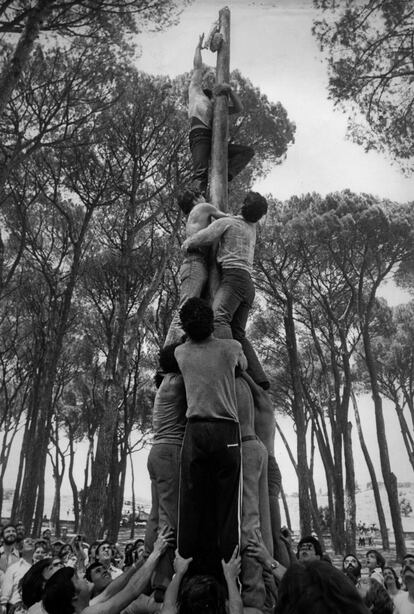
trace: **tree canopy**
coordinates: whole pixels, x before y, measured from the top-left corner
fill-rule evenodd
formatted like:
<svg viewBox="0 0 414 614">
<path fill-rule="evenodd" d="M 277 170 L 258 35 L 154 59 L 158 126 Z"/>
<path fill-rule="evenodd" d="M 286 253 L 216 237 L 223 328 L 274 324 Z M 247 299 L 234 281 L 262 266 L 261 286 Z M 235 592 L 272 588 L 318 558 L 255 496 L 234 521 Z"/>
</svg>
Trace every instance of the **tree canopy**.
<svg viewBox="0 0 414 614">
<path fill-rule="evenodd" d="M 413 44 L 414 26 L 414 2 L 410 0 L 328 0 L 314 0 L 315 7 L 321 11 L 321 17 L 314 21 L 313 31 L 328 59 L 329 75 L 329 93 L 335 104 L 347 113 L 349 121 L 349 134 L 354 141 L 364 146 L 366 150 L 376 149 L 387 153 L 407 172 L 413 172 L 414 86 Z"/>
</svg>

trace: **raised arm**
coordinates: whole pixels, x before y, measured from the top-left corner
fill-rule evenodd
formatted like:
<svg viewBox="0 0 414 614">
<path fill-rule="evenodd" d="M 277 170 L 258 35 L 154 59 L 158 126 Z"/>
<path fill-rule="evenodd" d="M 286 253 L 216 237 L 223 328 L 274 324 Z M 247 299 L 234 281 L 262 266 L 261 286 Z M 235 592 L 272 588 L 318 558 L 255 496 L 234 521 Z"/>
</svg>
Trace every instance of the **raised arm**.
<svg viewBox="0 0 414 614">
<path fill-rule="evenodd" d="M 237 579 L 240 573 L 241 567 L 241 558 L 238 554 L 238 547 L 237 545 L 228 563 L 222 560 L 222 566 L 225 579 L 227 586 L 229 599 L 228 603 L 229 609 L 228 607 L 229 614 L 243 614 L 243 604 L 237 583 Z"/>
<path fill-rule="evenodd" d="M 193 65 L 194 70 L 201 69 L 202 69 L 203 65 L 202 61 L 201 50 L 203 43 L 204 37 L 204 33 L 199 36 L 199 40 L 195 50 Z"/>
<path fill-rule="evenodd" d="M 179 555 L 178 550 L 176 550 L 174 565 L 175 573 L 165 593 L 163 607 L 162 605 L 161 614 L 176 614 L 177 610 L 177 602 L 179 590 L 183 578 L 192 560 L 192 558 L 185 559 Z"/>
<path fill-rule="evenodd" d="M 83 611 L 83 614 L 117 614 L 141 594 L 147 585 L 156 566 L 160 557 L 172 542 L 173 534 L 172 530 L 165 528 L 158 537 L 154 545 L 154 548 L 144 564 L 132 576 L 123 588 L 103 602 L 89 606 Z"/>
<path fill-rule="evenodd" d="M 263 565 L 263 568 L 267 571 L 271 572 L 276 579 L 281 580 L 286 571 L 286 568 L 271 556 L 264 543 L 260 531 L 257 531 L 257 537 L 254 539 L 249 539 L 246 551 L 247 555 L 254 558 Z"/>
<path fill-rule="evenodd" d="M 218 219 L 213 222 L 206 228 L 200 230 L 185 240 L 182 246 L 182 250 L 186 251 L 190 248 L 196 248 L 211 245 L 222 236 L 229 226 L 231 218 L 227 217 L 226 219 Z"/>
</svg>

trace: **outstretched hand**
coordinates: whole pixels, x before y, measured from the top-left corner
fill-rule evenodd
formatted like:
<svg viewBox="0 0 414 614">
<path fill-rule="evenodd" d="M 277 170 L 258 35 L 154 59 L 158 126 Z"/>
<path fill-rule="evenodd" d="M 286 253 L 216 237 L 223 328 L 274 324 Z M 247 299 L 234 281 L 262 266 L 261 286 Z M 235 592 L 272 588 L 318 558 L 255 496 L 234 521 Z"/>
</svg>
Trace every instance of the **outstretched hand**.
<svg viewBox="0 0 414 614">
<path fill-rule="evenodd" d="M 153 552 L 159 556 L 163 554 L 169 546 L 173 546 L 175 541 L 175 537 L 173 529 L 165 525 L 158 535 L 157 539 L 154 544 Z"/>
<path fill-rule="evenodd" d="M 187 571 L 189 566 L 193 559 L 192 557 L 188 558 L 184 558 L 179 554 L 178 549 L 175 551 L 174 568 L 175 572 L 178 574 L 183 576 Z"/>
<path fill-rule="evenodd" d="M 256 531 L 256 538 L 249 538 L 248 543 L 246 550 L 247 555 L 251 557 L 256 558 L 262 565 L 266 565 L 267 561 L 272 558 L 264 543 L 263 539 L 261 535 L 260 531 Z"/>
<path fill-rule="evenodd" d="M 203 32 L 200 36 L 199 34 L 199 39 L 197 47 L 200 49 L 202 48 L 204 40 L 204 34 Z"/>
<path fill-rule="evenodd" d="M 235 581 L 239 575 L 241 570 L 241 558 L 238 552 L 239 549 L 237 545 L 233 552 L 231 557 L 228 562 L 225 562 L 223 558 L 221 562 L 222 564 L 223 571 L 226 581 Z"/>
</svg>

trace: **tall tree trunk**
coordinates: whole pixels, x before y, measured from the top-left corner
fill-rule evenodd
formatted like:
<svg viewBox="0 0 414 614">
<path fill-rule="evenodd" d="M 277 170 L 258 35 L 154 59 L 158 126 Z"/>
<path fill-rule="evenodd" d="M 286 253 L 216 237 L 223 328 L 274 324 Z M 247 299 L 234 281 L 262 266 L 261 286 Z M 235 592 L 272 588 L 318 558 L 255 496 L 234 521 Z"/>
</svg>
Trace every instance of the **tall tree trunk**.
<svg viewBox="0 0 414 614">
<path fill-rule="evenodd" d="M 131 524 L 130 539 L 133 539 L 135 535 L 135 529 L 136 507 L 135 484 L 135 474 L 131 450 L 129 449 L 130 466 L 131 472 L 131 477 L 132 499 L 132 505 Z"/>
<path fill-rule="evenodd" d="M 295 326 L 293 314 L 293 303 L 291 295 L 287 294 L 285 307 L 284 320 L 286 343 L 289 359 L 290 374 L 292 382 L 293 392 L 293 410 L 296 428 L 297 442 L 297 465 L 299 500 L 300 526 L 302 535 L 310 535 L 312 528 L 312 516 L 309 495 L 308 470 L 307 457 L 306 430 L 305 409 L 304 409 L 302 388 L 300 374 L 300 367 L 296 339 Z"/>
<path fill-rule="evenodd" d="M 78 534 L 79 528 L 79 522 L 80 518 L 79 509 L 79 494 L 77 486 L 74 477 L 73 473 L 74 465 L 74 459 L 75 455 L 74 452 L 73 437 L 73 433 L 69 427 L 69 457 L 68 476 L 72 492 L 73 501 L 74 521 L 74 532 Z M 60 536 L 57 534 L 58 538 Z"/>
<path fill-rule="evenodd" d="M 291 522 L 289 509 L 288 506 L 285 492 L 283 488 L 283 486 L 281 486 L 281 490 L 280 492 L 283 504 L 284 511 L 285 513 L 286 523 L 288 528 L 291 533 L 292 531 L 292 526 Z"/>
<path fill-rule="evenodd" d="M 355 482 L 355 476 L 352 443 L 352 425 L 349 421 L 344 444 L 345 470 L 346 471 L 345 494 L 345 510 L 346 514 L 345 519 L 346 524 L 345 539 L 345 552 L 356 552 L 356 519 Z"/>
<path fill-rule="evenodd" d="M 371 346 L 369 331 L 366 324 L 362 330 L 366 362 L 370 380 L 372 395 L 374 403 L 377 434 L 377 438 L 380 452 L 380 461 L 385 487 L 387 492 L 395 539 L 397 557 L 400 561 L 406 553 L 406 548 L 402 524 L 401 515 L 398 497 L 398 489 L 396 476 L 392 473 L 391 468 L 388 449 L 388 444 L 386 436 L 382 405 L 382 399 L 379 390 L 376 365 Z"/>
<path fill-rule="evenodd" d="M 380 495 L 378 483 L 375 472 L 374 466 L 370 457 L 365 441 L 361 426 L 360 418 L 357 401 L 354 392 L 352 392 L 351 396 L 353 404 L 355 417 L 359 439 L 361 447 L 370 476 L 377 511 L 378 519 L 382 541 L 382 546 L 384 550 L 390 550 L 389 540 L 385 517 Z"/>
</svg>

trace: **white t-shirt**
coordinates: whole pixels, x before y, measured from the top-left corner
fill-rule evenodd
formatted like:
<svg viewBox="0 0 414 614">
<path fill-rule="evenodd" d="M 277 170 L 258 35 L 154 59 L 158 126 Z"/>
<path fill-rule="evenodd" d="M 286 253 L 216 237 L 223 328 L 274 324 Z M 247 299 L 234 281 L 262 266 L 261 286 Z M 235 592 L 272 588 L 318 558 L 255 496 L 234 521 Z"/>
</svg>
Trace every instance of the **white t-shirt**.
<svg viewBox="0 0 414 614">
<path fill-rule="evenodd" d="M 414 614 L 414 599 L 411 599 L 408 592 L 402 592 L 396 596 L 394 601 L 395 607 L 394 614 Z"/>
</svg>

